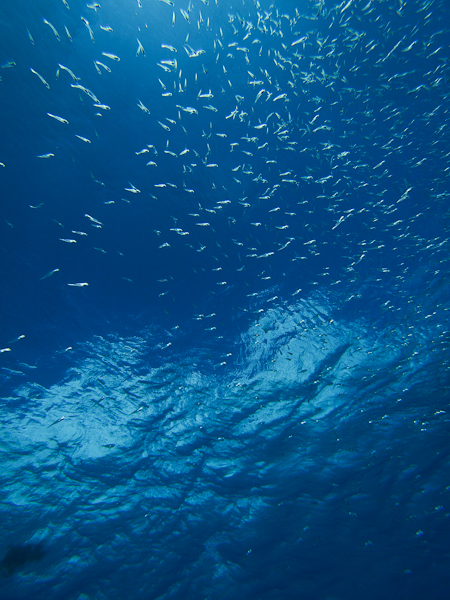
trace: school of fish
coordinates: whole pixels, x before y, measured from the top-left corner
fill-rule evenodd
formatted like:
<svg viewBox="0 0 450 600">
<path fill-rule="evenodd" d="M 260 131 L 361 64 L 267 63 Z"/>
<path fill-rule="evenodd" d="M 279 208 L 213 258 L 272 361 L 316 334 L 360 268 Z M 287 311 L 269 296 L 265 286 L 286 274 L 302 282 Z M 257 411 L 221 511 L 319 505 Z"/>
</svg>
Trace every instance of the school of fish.
<svg viewBox="0 0 450 600">
<path fill-rule="evenodd" d="M 66 233 L 55 232 L 62 245 L 76 248 L 92 240 L 92 253 L 108 254 L 115 245 L 112 234 L 105 248 L 96 244 L 96 230 L 107 236 L 114 205 L 150 202 L 149 206 L 167 207 L 163 218 L 156 218 L 147 241 L 156 261 L 168 262 L 166 253 L 191 265 L 189 282 L 207 273 L 213 297 L 233 285 L 243 287 L 248 304 L 241 309 L 257 315 L 282 299 L 277 293 L 280 259 L 299 275 L 300 286 L 289 291 L 293 297 L 309 286 L 342 286 L 345 301 L 354 296 L 361 277 L 369 276 L 380 288 L 388 276 L 405 283 L 411 270 L 404 257 L 432 255 L 445 262 L 450 239 L 441 234 L 431 238 L 429 224 L 436 212 L 445 216 L 450 168 L 448 125 L 448 25 L 439 19 L 443 4 L 437 0 L 393 1 L 388 20 L 376 0 L 311 1 L 285 12 L 275 2 L 229 3 L 218 0 L 141 0 L 125 3 L 120 16 L 125 26 L 112 25 L 114 7 L 109 2 L 79 3 L 62 0 L 64 14 L 42 15 L 42 22 L 27 27 L 29 85 L 45 107 L 40 152 L 29 159 L 42 162 L 71 159 L 61 149 L 62 139 L 72 148 L 71 157 L 90 177 L 93 195 L 108 189 L 108 198 L 93 203 L 89 213 L 79 210 L 86 227 L 63 223 Z M 124 109 L 114 105 L 121 87 L 130 112 L 128 140 L 134 151 L 117 147 L 118 164 L 110 166 L 111 179 L 96 174 L 102 161 L 102 139 Z M 96 282 L 72 279 L 55 258 L 54 264 L 43 265 L 36 281 L 62 276 L 71 288 L 87 288 Z M 172 272 L 155 276 L 155 298 L 170 311 Z M 34 51 L 40 44 L 51 47 L 59 62 L 38 66 L 32 60 Z M 148 78 L 140 96 L 131 99 L 124 78 L 129 70 L 129 77 Z M 14 56 L 2 65 L 2 91 L 8 94 L 8 71 L 19 67 Z M 64 106 L 69 96 L 78 108 L 77 119 Z M 117 272 L 122 285 L 133 283 L 134 276 Z M 211 317 L 204 329 L 221 335 Z M 89 165 L 81 158 L 88 148 L 93 162 Z M 0 166 L 8 169 L 8 155 L 3 151 Z M 193 319 L 202 320 L 212 314 L 193 313 Z M 63 83 L 66 96 L 59 101 L 60 88 Z M 396 311 L 389 299 L 384 309 Z M 82 60 L 75 52 L 83 44 Z M 73 22 L 81 23 L 74 34 Z"/>
</svg>

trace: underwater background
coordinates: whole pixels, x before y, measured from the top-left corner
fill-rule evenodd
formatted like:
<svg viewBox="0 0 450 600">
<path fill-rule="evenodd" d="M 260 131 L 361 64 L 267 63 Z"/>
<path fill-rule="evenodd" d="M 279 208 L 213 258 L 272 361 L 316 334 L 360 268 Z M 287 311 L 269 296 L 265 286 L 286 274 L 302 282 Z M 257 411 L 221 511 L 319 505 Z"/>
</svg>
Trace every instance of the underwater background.
<svg viewBox="0 0 450 600">
<path fill-rule="evenodd" d="M 0 600 L 245 599 L 271 600 L 448 599 L 450 586 L 450 444 L 449 395 L 450 4 L 445 0 L 249 1 L 235 0 L 14 0 L 0 5 L 0 389 L 1 393 Z"/>
</svg>

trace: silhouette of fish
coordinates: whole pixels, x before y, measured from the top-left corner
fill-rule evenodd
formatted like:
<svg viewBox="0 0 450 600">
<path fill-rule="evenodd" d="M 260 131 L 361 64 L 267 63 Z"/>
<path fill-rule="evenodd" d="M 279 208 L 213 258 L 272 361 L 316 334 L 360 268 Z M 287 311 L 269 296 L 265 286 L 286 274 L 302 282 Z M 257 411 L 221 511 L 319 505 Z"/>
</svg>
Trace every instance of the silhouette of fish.
<svg viewBox="0 0 450 600">
<path fill-rule="evenodd" d="M 43 544 L 41 543 L 29 543 L 14 545 L 10 545 L 3 559 L 0 563 L 0 571 L 2 575 L 8 577 L 14 574 L 16 570 L 20 569 L 29 562 L 40 561 L 45 555 Z"/>
</svg>

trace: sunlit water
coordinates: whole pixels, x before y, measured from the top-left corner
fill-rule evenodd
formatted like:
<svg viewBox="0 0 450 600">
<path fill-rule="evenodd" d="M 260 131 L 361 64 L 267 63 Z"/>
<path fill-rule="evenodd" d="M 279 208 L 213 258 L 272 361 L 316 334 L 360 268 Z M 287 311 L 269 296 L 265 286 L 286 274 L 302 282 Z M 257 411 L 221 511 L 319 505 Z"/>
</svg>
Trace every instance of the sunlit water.
<svg viewBox="0 0 450 600">
<path fill-rule="evenodd" d="M 153 1 L 55 2 L 19 2 L 0 8 L 1 206 L 1 379 L 0 600 L 220 599 L 309 600 L 448 598 L 450 570 L 448 188 L 448 99 L 449 9 L 444 2 L 249 3 Z"/>
</svg>

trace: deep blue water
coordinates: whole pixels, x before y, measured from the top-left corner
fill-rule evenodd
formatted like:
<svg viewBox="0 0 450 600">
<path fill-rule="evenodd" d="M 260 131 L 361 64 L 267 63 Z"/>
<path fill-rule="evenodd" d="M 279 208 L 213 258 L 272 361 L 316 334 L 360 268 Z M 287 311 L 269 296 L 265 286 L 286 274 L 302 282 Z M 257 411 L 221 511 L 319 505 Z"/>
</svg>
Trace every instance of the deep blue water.
<svg viewBox="0 0 450 600">
<path fill-rule="evenodd" d="M 100 4 L 75 0 L 16 0 L 0 6 L 0 290 L 1 481 L 0 494 L 0 600 L 247 599 L 269 600 L 448 599 L 450 586 L 449 265 L 450 97 L 450 5 L 445 0 L 324 2 L 192 0 L 101 0 Z"/>
</svg>

